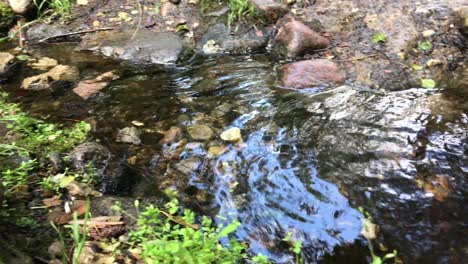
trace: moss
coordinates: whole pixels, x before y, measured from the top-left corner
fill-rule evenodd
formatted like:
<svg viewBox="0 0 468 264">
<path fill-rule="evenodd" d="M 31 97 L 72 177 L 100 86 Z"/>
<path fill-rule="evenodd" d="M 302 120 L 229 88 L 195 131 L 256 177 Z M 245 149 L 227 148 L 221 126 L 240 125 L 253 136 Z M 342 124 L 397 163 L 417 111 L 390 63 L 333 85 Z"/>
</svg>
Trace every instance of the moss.
<svg viewBox="0 0 468 264">
<path fill-rule="evenodd" d="M 2 35 L 8 31 L 9 27 L 13 24 L 15 17 L 15 15 L 13 11 L 9 6 L 7 3 L 1 2 L 0 3 L 0 35 Z"/>
</svg>

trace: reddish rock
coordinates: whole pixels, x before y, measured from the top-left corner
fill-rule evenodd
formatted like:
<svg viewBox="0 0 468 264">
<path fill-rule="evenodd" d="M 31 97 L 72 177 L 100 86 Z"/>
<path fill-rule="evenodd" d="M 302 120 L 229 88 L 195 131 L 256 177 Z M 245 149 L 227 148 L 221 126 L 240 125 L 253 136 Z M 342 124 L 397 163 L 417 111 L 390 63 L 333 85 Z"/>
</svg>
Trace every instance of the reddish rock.
<svg viewBox="0 0 468 264">
<path fill-rule="evenodd" d="M 163 139 L 160 140 L 160 144 L 166 144 L 174 142 L 177 138 L 179 138 L 182 132 L 182 131 L 179 127 L 172 126 L 170 129 L 165 132 Z"/>
<path fill-rule="evenodd" d="M 284 65 L 279 68 L 281 82 L 285 87 L 299 89 L 307 88 L 323 84 L 343 84 L 345 80 L 345 75 L 336 64 L 328 60 L 322 59 L 315 60 L 308 60 L 296 62 Z"/>
<path fill-rule="evenodd" d="M 250 3 L 255 7 L 256 11 L 260 13 L 268 18 L 275 19 L 277 19 L 281 17 L 287 13 L 288 11 L 287 7 L 280 2 L 281 1 L 278 2 L 274 0 L 249 0 Z"/>
<path fill-rule="evenodd" d="M 85 100 L 89 99 L 89 98 L 103 89 L 108 85 L 110 81 L 115 80 L 120 77 L 116 75 L 111 71 L 109 72 L 104 73 L 92 80 L 86 80 L 79 82 L 79 84 L 73 90 L 75 93 Z"/>
<path fill-rule="evenodd" d="M 310 51 L 327 47 L 329 44 L 329 40 L 311 29 L 307 26 L 300 22 L 295 20 L 285 24 L 279 31 L 275 41 L 275 50 L 279 53 L 285 55 L 289 57 L 294 57 L 302 55 L 308 51 Z"/>
</svg>

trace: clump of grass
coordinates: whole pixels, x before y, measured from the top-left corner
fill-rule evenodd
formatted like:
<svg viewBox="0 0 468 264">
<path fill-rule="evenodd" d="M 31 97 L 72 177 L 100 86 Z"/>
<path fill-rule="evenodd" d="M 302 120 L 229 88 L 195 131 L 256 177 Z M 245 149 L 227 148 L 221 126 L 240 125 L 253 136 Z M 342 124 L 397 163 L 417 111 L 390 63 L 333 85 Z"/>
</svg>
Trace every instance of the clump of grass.
<svg viewBox="0 0 468 264">
<path fill-rule="evenodd" d="M 54 14 L 59 15 L 62 17 L 66 18 L 70 17 L 71 13 L 72 3 L 73 5 L 72 0 L 34 0 L 34 4 L 36 5 L 38 12 L 38 16 L 39 18 L 49 14 L 54 15 Z"/>
<path fill-rule="evenodd" d="M 230 11 L 228 15 L 228 26 L 230 26 L 236 21 L 240 22 L 244 20 L 248 17 L 253 15 L 255 12 L 254 6 L 247 0 L 228 0 Z"/>
</svg>

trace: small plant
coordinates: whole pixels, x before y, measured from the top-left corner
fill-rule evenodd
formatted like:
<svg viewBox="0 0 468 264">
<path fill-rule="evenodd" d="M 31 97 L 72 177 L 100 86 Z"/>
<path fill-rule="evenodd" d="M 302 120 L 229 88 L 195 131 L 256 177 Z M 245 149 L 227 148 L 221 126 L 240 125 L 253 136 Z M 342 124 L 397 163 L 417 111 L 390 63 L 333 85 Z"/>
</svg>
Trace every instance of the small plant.
<svg viewBox="0 0 468 264">
<path fill-rule="evenodd" d="M 37 15 L 39 18 L 45 15 L 50 14 L 57 14 L 61 16 L 62 17 L 66 18 L 70 17 L 72 4 L 72 0 L 34 0 L 34 4 L 36 5 L 38 11 L 38 15 Z M 49 9 L 45 10 L 47 6 Z"/>
<path fill-rule="evenodd" d="M 172 189 L 165 192 L 172 198 L 169 202 L 165 204 L 164 209 L 160 209 L 151 205 L 139 214 L 137 223 L 138 229 L 130 233 L 131 240 L 139 247 L 143 250 L 143 259 L 148 263 L 193 263 L 195 259 L 197 263 L 236 263 L 247 257 L 245 253 L 246 246 L 233 239 L 227 239 L 234 232 L 241 223 L 235 220 L 226 225 L 219 225 L 213 228 L 213 223 L 211 219 L 204 217 L 200 225 L 195 223 L 195 214 L 188 209 L 180 210 L 178 201 L 175 197 L 176 193 Z M 221 239 L 226 243 L 220 243 Z"/>
<path fill-rule="evenodd" d="M 12 24 L 13 24 L 15 17 L 13 10 L 11 9 L 7 3 L 1 2 L 0 3 L 0 36 L 2 32 L 3 31 L 7 31 Z"/>
<path fill-rule="evenodd" d="M 433 46 L 431 42 L 426 40 L 427 41 L 422 41 L 418 42 L 418 48 L 423 51 L 429 51 L 431 50 Z"/>
<path fill-rule="evenodd" d="M 304 263 L 304 258 L 303 260 L 301 256 L 302 248 L 302 241 L 298 240 L 294 240 L 292 237 L 292 233 L 288 233 L 284 239 L 282 240 L 285 241 L 289 244 L 289 245 L 292 252 L 294 253 L 295 257 L 295 263 L 298 264 Z"/>
<path fill-rule="evenodd" d="M 372 42 L 377 43 L 375 44 L 381 43 L 385 43 L 387 40 L 387 36 L 382 32 L 376 32 L 373 36 L 372 38 Z"/>
<path fill-rule="evenodd" d="M 7 197 L 9 193 L 14 190 L 16 186 L 25 185 L 28 183 L 28 177 L 31 171 L 34 170 L 37 164 L 35 160 L 31 160 L 27 161 L 23 161 L 18 168 L 10 169 L 5 169 L 0 172 L 0 179 L 2 184 L 5 189 L 5 194 Z"/>
<path fill-rule="evenodd" d="M 230 11 L 228 15 L 228 26 L 230 27 L 235 21 L 239 21 L 239 22 L 243 20 L 248 16 L 252 16 L 255 12 L 254 6 L 247 0 L 228 0 Z"/>
</svg>

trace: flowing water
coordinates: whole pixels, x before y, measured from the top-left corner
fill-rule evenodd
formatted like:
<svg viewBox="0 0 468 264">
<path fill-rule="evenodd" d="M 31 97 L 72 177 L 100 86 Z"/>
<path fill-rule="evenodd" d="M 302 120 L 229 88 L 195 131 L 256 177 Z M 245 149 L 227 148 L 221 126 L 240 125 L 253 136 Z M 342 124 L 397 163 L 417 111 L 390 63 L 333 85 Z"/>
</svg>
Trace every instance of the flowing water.
<svg viewBox="0 0 468 264">
<path fill-rule="evenodd" d="M 61 62 L 79 65 L 84 77 L 116 68 L 122 77 L 111 84 L 97 96 L 84 102 L 69 90 L 31 94 L 9 87 L 32 112 L 61 122 L 86 118 L 95 120 L 97 130 L 94 135 L 113 150 L 123 161 L 132 156 L 138 157 L 133 181 L 127 181 L 123 188 L 108 191 L 127 196 L 138 197 L 156 195 L 165 187 L 174 186 L 187 197 L 185 202 L 205 214 L 218 215 L 227 220 L 238 219 L 242 224 L 236 233 L 238 237 L 248 242 L 252 253 L 263 253 L 280 264 L 295 261 L 287 243 L 282 240 L 289 232 L 296 239 L 303 241 L 303 255 L 307 263 L 363 263 L 369 260 L 367 241 L 360 235 L 364 216 L 357 208 L 362 207 L 380 227 L 381 235 L 374 245 L 381 244 L 390 249 L 397 249 L 407 263 L 461 263 L 468 254 L 467 202 L 468 148 L 466 105 L 443 96 L 437 91 L 415 89 L 388 93 L 364 90 L 350 85 L 334 88 L 319 88 L 300 91 L 283 90 L 275 85 L 275 61 L 266 56 L 195 58 L 187 63 L 169 68 L 135 68 L 123 66 L 89 55 L 54 49 L 38 51 L 41 55 L 60 56 Z M 132 125 L 132 121 L 143 122 L 140 147 L 114 143 L 117 130 Z M 194 124 L 202 124 L 214 129 L 213 140 L 196 142 L 189 137 L 186 127 Z M 219 134 L 230 127 L 241 127 L 243 143 L 227 144 L 219 139 Z M 169 145 L 161 145 L 159 141 L 171 126 L 180 127 L 184 133 L 181 140 Z M 210 155 L 208 149 L 215 146 L 224 148 L 220 155 Z"/>
</svg>

